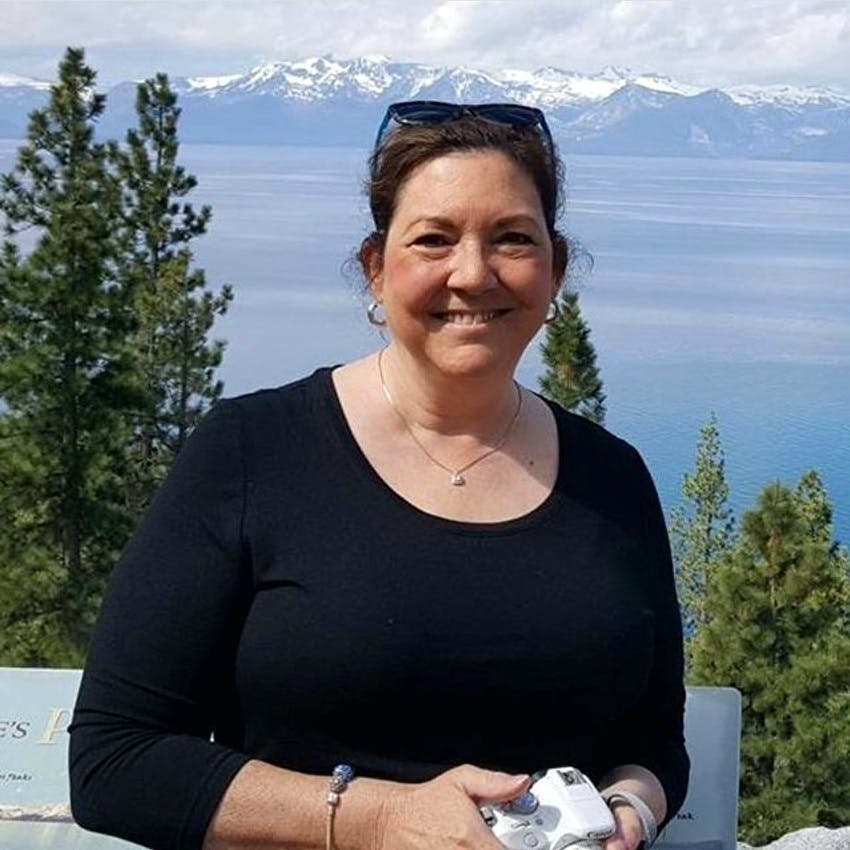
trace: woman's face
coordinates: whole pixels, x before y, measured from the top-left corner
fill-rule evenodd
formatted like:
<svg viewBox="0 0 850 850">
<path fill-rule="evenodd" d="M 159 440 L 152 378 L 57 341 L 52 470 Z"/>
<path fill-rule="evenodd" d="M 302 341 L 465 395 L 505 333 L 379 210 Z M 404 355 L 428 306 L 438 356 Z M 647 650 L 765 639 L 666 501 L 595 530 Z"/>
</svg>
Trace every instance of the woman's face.
<svg viewBox="0 0 850 850">
<path fill-rule="evenodd" d="M 375 298 L 383 303 L 394 345 L 400 346 L 425 369 L 458 376 L 512 375 L 519 357 L 541 325 L 559 283 L 553 265 L 553 249 L 537 190 L 531 178 L 516 162 L 498 151 L 455 152 L 427 161 L 412 171 L 397 194 L 395 212 L 387 233 L 383 257 L 374 256 L 370 265 L 372 290 Z"/>
</svg>

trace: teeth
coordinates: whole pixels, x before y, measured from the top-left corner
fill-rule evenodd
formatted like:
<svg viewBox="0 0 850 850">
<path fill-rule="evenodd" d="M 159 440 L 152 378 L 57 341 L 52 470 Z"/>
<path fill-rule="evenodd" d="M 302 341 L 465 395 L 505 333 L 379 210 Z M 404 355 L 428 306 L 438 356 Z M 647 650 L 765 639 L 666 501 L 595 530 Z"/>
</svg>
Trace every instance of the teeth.
<svg viewBox="0 0 850 850">
<path fill-rule="evenodd" d="M 450 312 L 443 314 L 444 321 L 451 323 L 466 325 L 482 324 L 495 318 L 499 315 L 497 311 L 492 311 L 488 312 L 477 313 L 459 312 Z"/>
</svg>

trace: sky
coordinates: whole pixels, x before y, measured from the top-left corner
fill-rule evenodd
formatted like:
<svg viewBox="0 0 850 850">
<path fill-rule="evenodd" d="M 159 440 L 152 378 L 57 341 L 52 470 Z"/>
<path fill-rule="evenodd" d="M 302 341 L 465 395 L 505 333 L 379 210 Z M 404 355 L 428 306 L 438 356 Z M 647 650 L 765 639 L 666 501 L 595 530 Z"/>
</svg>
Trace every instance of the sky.
<svg viewBox="0 0 850 850">
<path fill-rule="evenodd" d="M 66 44 L 86 47 L 88 62 L 98 70 L 101 85 L 148 77 L 161 70 L 173 77 L 243 73 L 264 61 L 332 54 L 340 58 L 379 53 L 397 60 L 492 70 L 511 68 L 530 70 L 545 66 L 594 73 L 610 65 L 663 74 L 697 85 L 773 84 L 824 85 L 850 91 L 850 0 L 443 0 L 277 0 L 0 0 L 0 71 L 51 80 Z"/>
</svg>

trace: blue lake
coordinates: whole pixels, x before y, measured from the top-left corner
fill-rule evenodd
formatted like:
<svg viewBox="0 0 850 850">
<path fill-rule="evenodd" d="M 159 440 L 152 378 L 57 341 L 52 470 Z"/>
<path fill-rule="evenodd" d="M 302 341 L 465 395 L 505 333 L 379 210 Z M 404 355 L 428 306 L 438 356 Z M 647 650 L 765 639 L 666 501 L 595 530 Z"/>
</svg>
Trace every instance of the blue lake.
<svg viewBox="0 0 850 850">
<path fill-rule="evenodd" d="M 850 544 L 850 164 L 567 156 L 567 194 L 562 227 L 594 256 L 594 270 L 577 282 L 608 397 L 607 428 L 633 442 L 650 465 L 666 510 L 678 503 L 682 474 L 692 467 L 699 430 L 713 409 L 718 416 L 736 515 L 750 507 L 764 484 L 777 479 L 793 485 L 807 468 L 819 469 L 835 504 L 836 537 Z M 222 375 L 228 395 L 287 382 L 320 365 L 352 359 L 382 344 L 381 337 L 366 324 L 357 276 L 342 267 L 368 228 L 367 204 L 361 193 L 366 151 L 353 149 L 186 146 L 182 160 L 200 179 L 193 201 L 213 205 L 211 232 L 198 243 L 196 255 L 211 284 L 233 283 L 237 295 L 228 315 L 217 324 L 217 335 L 229 341 Z M 521 362 L 519 378 L 534 389 L 542 367 L 536 342 Z M 10 169 L 16 143 L 0 140 L 0 172 Z"/>
</svg>

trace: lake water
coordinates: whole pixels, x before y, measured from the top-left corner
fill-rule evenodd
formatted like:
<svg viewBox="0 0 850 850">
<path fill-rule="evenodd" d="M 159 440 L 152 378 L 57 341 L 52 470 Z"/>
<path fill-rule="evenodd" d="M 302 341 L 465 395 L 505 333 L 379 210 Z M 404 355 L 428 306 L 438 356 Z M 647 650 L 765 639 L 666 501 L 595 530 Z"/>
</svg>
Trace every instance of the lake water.
<svg viewBox="0 0 850 850">
<path fill-rule="evenodd" d="M 807 468 L 819 469 L 835 504 L 836 536 L 850 544 L 850 163 L 802 163 L 576 156 L 566 158 L 568 184 L 563 229 L 580 240 L 596 260 L 592 273 L 577 283 L 608 398 L 607 427 L 636 445 L 651 468 L 666 510 L 679 502 L 682 473 L 692 468 L 699 430 L 713 409 L 718 416 L 736 515 L 750 507 L 765 483 L 779 479 L 793 485 Z M 182 160 L 199 178 L 194 203 L 210 203 L 215 211 L 210 232 L 197 246 L 197 257 L 211 284 L 233 283 L 237 298 L 216 333 L 229 341 L 222 375 L 229 395 L 293 380 L 320 365 L 353 359 L 383 343 L 366 322 L 357 278 L 341 268 L 368 228 L 367 206 L 360 192 L 366 151 L 347 149 L 186 146 Z M 519 378 L 534 389 L 542 367 L 536 342 L 522 360 Z M 0 172 L 11 167 L 15 142 L 0 142 Z"/>
</svg>

